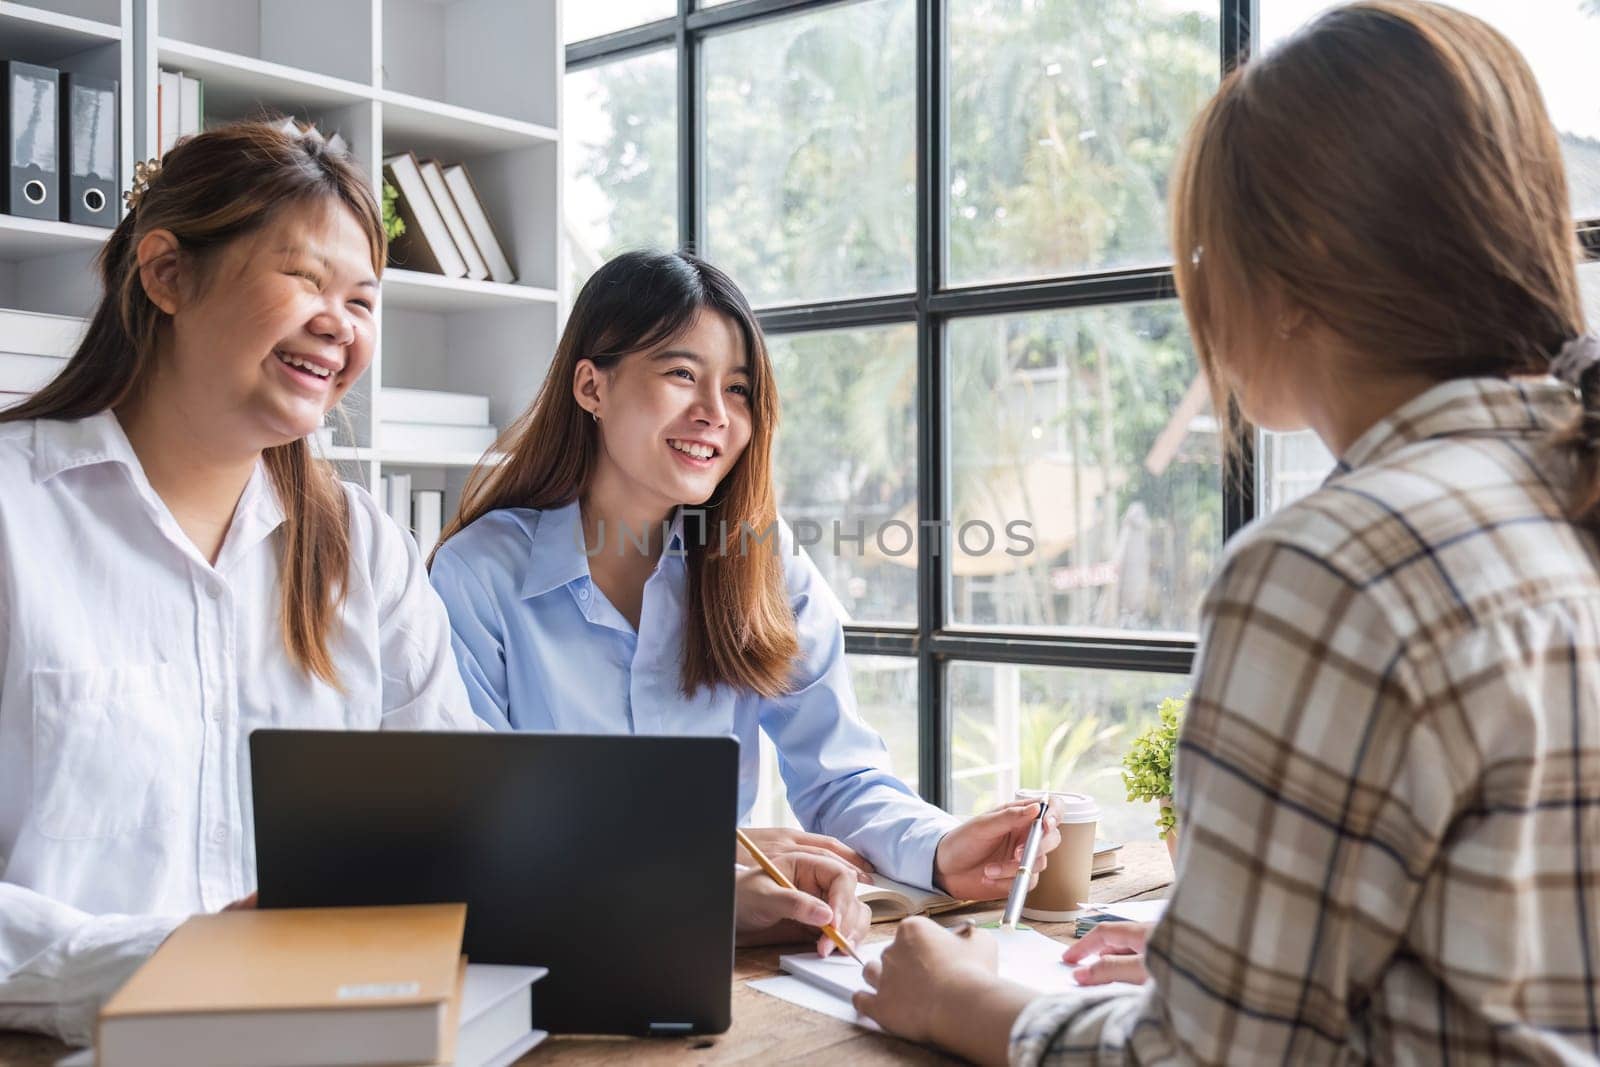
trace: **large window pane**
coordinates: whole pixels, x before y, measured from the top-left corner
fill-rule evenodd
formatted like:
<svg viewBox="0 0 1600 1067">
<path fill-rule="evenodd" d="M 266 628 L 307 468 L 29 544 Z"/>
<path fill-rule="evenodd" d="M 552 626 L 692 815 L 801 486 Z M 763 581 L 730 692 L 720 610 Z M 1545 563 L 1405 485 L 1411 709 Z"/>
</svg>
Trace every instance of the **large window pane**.
<svg viewBox="0 0 1600 1067">
<path fill-rule="evenodd" d="M 565 77 L 562 131 L 565 139 L 564 235 L 568 253 L 573 294 L 603 261 L 624 250 L 640 247 L 674 248 L 678 245 L 677 208 L 676 53 L 666 49 L 583 69 Z"/>
<path fill-rule="evenodd" d="M 852 622 L 916 623 L 916 548 L 910 533 L 917 528 L 916 425 L 916 331 L 908 325 L 773 336 L 769 341 L 784 409 L 774 460 L 779 508 L 835 592 Z M 891 554 L 905 545 L 905 553 L 892 556 L 877 548 L 881 540 Z"/>
<path fill-rule="evenodd" d="M 703 43 L 704 141 L 702 181 L 706 254 L 735 278 L 757 305 L 853 297 L 915 288 L 915 4 L 910 0 L 868 0 L 712 36 Z"/>
<path fill-rule="evenodd" d="M 1579 279 L 1584 295 L 1587 317 L 1587 327 L 1589 331 L 1600 333 L 1600 262 L 1584 264 L 1579 271 Z"/>
<path fill-rule="evenodd" d="M 1169 175 L 1179 142 L 1197 110 L 1217 86 L 1219 67 L 1218 4 L 1213 0 L 952 0 L 949 6 L 948 163 L 945 194 L 948 276 L 954 285 L 1170 262 L 1166 216 Z"/>
<path fill-rule="evenodd" d="M 918 788 L 918 667 L 916 658 L 866 655 L 849 655 L 847 660 L 861 718 L 882 736 L 888 748 L 893 772 L 914 791 Z M 799 826 L 787 801 L 785 786 L 780 775 L 775 748 L 763 733 L 760 740 L 762 752 L 761 784 L 751 816 L 751 824 L 758 826 Z"/>
<path fill-rule="evenodd" d="M 1189 631 L 1195 627 L 1198 603 L 1222 546 L 1222 503 L 1218 435 L 1205 388 L 1177 304 L 1165 303 L 958 320 L 949 329 L 950 488 L 953 519 L 947 550 L 953 580 L 952 616 L 955 623 L 1013 628 L 1072 627 Z"/>
<path fill-rule="evenodd" d="M 567 43 L 581 41 L 672 16 L 677 12 L 677 0 L 606 0 L 599 2 L 592 0 L 562 0 L 563 39 Z"/>
<path fill-rule="evenodd" d="M 1550 115 L 1561 135 L 1575 214 L 1580 218 L 1600 218 L 1600 94 L 1595 85 L 1596 56 L 1600 56 L 1600 0 L 1449 0 L 1452 6 L 1485 20 L 1501 31 L 1522 51 L 1537 76 Z M 1260 0 L 1260 40 L 1268 47 L 1331 5 L 1327 0 Z"/>
<path fill-rule="evenodd" d="M 1257 437 L 1258 457 L 1258 515 L 1275 512 L 1320 487 L 1331 471 L 1336 461 L 1313 431 L 1304 430 L 1292 433 L 1277 433 L 1259 430 Z"/>
<path fill-rule="evenodd" d="M 1071 790 L 1093 795 L 1103 810 L 1098 836 L 1120 843 L 1156 837 L 1154 804 L 1128 802 L 1120 774 L 1121 759 L 1135 736 L 1154 720 L 1160 700 L 1187 692 L 1187 678 L 1174 675 L 993 664 L 952 663 L 947 676 L 951 736 L 951 811 L 968 815 L 1010 799 L 1018 788 Z"/>
</svg>

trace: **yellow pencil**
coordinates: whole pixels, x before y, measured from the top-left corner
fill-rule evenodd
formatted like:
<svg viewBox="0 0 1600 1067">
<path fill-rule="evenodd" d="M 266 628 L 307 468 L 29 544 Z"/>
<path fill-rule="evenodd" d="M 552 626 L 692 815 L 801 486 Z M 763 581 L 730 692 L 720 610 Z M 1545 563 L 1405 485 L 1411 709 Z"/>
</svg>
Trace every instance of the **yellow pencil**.
<svg viewBox="0 0 1600 1067">
<path fill-rule="evenodd" d="M 795 890 L 794 884 L 775 866 L 743 831 L 736 827 L 736 832 L 739 842 L 763 870 L 783 888 Z M 821 927 L 822 932 L 828 937 L 844 952 L 857 962 L 864 965 L 864 961 L 833 925 L 829 923 Z"/>
</svg>

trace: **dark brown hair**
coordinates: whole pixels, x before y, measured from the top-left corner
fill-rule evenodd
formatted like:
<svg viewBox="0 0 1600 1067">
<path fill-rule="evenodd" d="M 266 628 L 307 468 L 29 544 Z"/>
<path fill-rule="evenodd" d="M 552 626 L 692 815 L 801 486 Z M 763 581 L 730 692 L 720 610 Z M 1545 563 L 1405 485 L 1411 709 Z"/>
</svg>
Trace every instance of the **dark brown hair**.
<svg viewBox="0 0 1600 1067">
<path fill-rule="evenodd" d="M 156 364 L 158 333 L 167 316 L 143 290 L 136 249 L 152 230 L 170 230 L 202 287 L 219 250 L 268 226 L 281 210 L 296 206 L 339 204 L 352 212 L 369 239 L 373 271 L 382 272 L 386 245 L 381 213 L 365 177 L 350 163 L 319 142 L 286 134 L 267 121 L 225 125 L 180 141 L 167 155 L 136 206 L 115 228 L 97 260 L 104 291 L 81 344 L 58 377 L 25 402 L 0 414 L 0 423 L 26 419 L 81 419 L 119 406 L 145 385 Z M 286 515 L 282 554 L 282 632 L 291 661 L 335 686 L 339 679 L 327 645 L 331 627 L 344 596 L 350 553 L 346 499 L 331 466 L 315 458 L 304 439 L 264 450 L 263 460 Z"/>
<path fill-rule="evenodd" d="M 441 543 L 490 511 L 510 507 L 553 509 L 578 500 L 591 479 L 599 451 L 599 428 L 573 396 L 576 365 L 585 358 L 607 371 L 629 356 L 660 347 L 682 334 L 703 310 L 725 315 L 742 338 L 750 376 L 751 438 L 742 455 L 713 494 L 707 522 L 685 521 L 687 580 L 681 688 L 690 696 L 702 687 L 722 684 L 772 697 L 788 690 L 798 649 L 795 620 L 786 595 L 777 540 L 762 544 L 740 536 L 746 526 L 763 536 L 777 519 L 771 472 L 771 447 L 780 412 L 775 383 L 762 332 L 743 294 L 724 273 L 690 253 L 642 251 L 622 254 L 600 267 L 579 292 L 545 380 L 530 408 L 502 435 L 494 450 L 507 456 L 503 463 L 475 468 L 463 492 L 459 513 L 443 532 Z"/>
<path fill-rule="evenodd" d="M 1564 343 L 1584 332 L 1584 317 L 1576 269 L 1578 248 L 1558 139 L 1529 66 L 1507 39 L 1484 22 L 1447 6 L 1415 0 L 1364 0 L 1326 12 L 1268 54 L 1229 74 L 1192 127 L 1174 178 L 1172 231 L 1177 286 L 1218 411 L 1236 422 L 1235 399 L 1217 365 L 1232 344 L 1270 325 L 1252 321 L 1251 307 L 1277 297 L 1308 312 L 1356 351 L 1384 361 L 1361 369 L 1370 374 L 1403 373 L 1435 379 L 1546 373 Z M 1586 414 L 1561 439 L 1578 447 L 1586 469 L 1578 515 L 1589 516 L 1600 497 L 1595 460 L 1600 448 L 1600 375 L 1597 371 L 1580 380 Z"/>
</svg>

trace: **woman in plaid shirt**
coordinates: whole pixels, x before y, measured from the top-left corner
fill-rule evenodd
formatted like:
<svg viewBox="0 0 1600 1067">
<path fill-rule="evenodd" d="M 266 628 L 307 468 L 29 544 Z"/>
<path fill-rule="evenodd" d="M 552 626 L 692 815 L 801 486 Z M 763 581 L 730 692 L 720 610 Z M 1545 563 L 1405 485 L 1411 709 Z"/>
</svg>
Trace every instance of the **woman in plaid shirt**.
<svg viewBox="0 0 1600 1067">
<path fill-rule="evenodd" d="M 1217 405 L 1270 429 L 1312 428 L 1341 461 L 1323 488 L 1235 537 L 1203 606 L 1193 695 L 1180 743 L 1175 801 L 1185 833 L 1169 910 L 1153 929 L 1101 927 L 1066 954 L 1087 984 L 1128 977 L 1142 987 L 1046 999 L 996 978 L 993 941 L 909 919 L 856 1005 L 890 1030 L 985 1061 L 1029 1063 L 1594 1063 L 1600 1055 L 1600 389 L 1600 341 L 1585 332 L 1569 198 L 1557 137 L 1526 62 L 1498 31 L 1456 10 L 1413 0 L 1366 0 L 1328 12 L 1273 52 L 1229 76 L 1197 121 L 1173 183 L 1178 291 Z"/>
</svg>

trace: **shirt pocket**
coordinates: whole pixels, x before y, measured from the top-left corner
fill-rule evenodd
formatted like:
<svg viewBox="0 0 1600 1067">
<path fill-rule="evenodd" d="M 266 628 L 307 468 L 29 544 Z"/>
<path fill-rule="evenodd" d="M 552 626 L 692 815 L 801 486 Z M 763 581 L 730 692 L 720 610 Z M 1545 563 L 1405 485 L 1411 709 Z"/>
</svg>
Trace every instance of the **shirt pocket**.
<svg viewBox="0 0 1600 1067">
<path fill-rule="evenodd" d="M 65 840 L 109 839 L 169 822 L 178 813 L 178 785 L 186 747 L 180 718 L 186 711 L 177 697 L 179 684 L 172 664 L 151 664 L 75 670 L 38 670 L 32 673 L 33 731 L 33 807 L 37 829 L 46 837 Z"/>
</svg>

